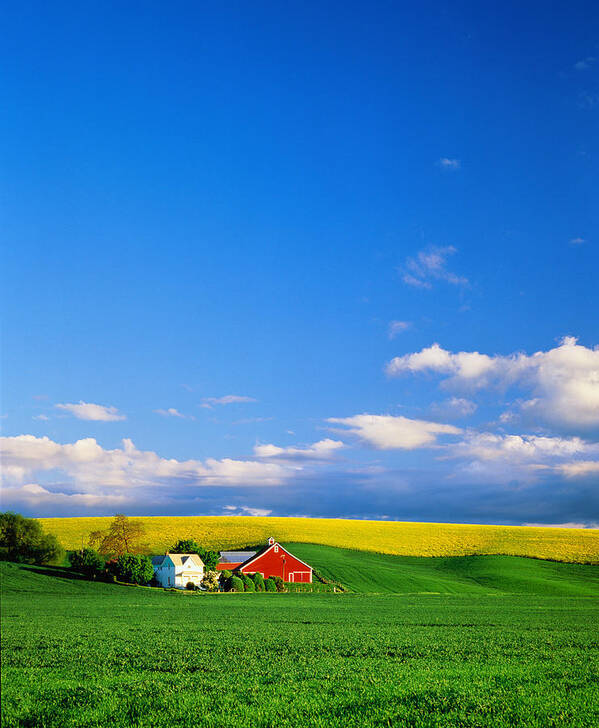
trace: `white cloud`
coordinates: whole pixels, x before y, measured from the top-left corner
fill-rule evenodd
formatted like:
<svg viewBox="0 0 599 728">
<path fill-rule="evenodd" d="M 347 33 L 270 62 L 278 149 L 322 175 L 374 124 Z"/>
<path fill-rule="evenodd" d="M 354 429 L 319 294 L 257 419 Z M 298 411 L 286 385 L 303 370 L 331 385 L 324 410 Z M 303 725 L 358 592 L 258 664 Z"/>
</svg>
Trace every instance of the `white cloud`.
<svg viewBox="0 0 599 728">
<path fill-rule="evenodd" d="M 383 450 L 396 449 L 410 450 L 422 447 L 430 447 L 436 444 L 437 435 L 444 434 L 460 434 L 462 430 L 451 425 L 412 419 L 400 416 L 361 414 L 346 418 L 329 418 L 326 422 L 347 426 L 351 433 L 375 448 Z"/>
<path fill-rule="evenodd" d="M 279 447 L 272 444 L 255 445 L 254 452 L 257 457 L 264 458 L 318 459 L 329 459 L 339 450 L 346 446 L 342 441 L 327 438 L 305 447 Z"/>
<path fill-rule="evenodd" d="M 176 408 L 169 408 L 167 409 L 157 409 L 152 411 L 157 414 L 167 417 L 185 418 L 186 416 L 178 411 Z"/>
<path fill-rule="evenodd" d="M 563 475 L 569 478 L 582 477 L 597 474 L 599 477 L 599 461 L 590 461 L 580 461 L 564 464 L 559 467 L 559 469 Z"/>
<path fill-rule="evenodd" d="M 472 415 L 477 409 L 477 404 L 471 400 L 464 398 L 452 397 L 441 402 L 434 403 L 431 408 L 435 413 L 444 415 L 450 417 L 464 417 Z"/>
<path fill-rule="evenodd" d="M 33 418 L 31 419 L 42 421 L 47 421 L 50 419 L 47 415 L 43 414 L 38 414 L 40 415 L 33 416 Z"/>
<path fill-rule="evenodd" d="M 586 241 L 584 238 L 580 237 L 576 237 L 571 239 L 569 241 L 571 245 L 580 245 L 585 243 Z"/>
<path fill-rule="evenodd" d="M 457 252 L 456 248 L 452 246 L 432 247 L 419 251 L 415 257 L 410 257 L 406 260 L 402 278 L 405 283 L 412 286 L 430 289 L 433 281 L 442 280 L 453 285 L 462 286 L 468 285 L 468 279 L 457 275 L 447 269 L 447 258 Z"/>
<path fill-rule="evenodd" d="M 247 396 L 233 395 L 226 395 L 221 397 L 210 397 L 204 398 L 200 407 L 211 408 L 214 406 L 220 406 L 237 403 L 249 403 L 258 401 L 255 398 Z"/>
<path fill-rule="evenodd" d="M 2 487 L 2 498 L 12 503 L 18 503 L 33 507 L 46 505 L 55 506 L 62 506 L 67 505 L 88 507 L 93 506 L 108 506 L 119 507 L 132 502 L 128 496 L 105 493 L 100 494 L 82 493 L 66 493 L 59 491 L 52 491 L 35 483 L 30 483 L 20 486 Z"/>
<path fill-rule="evenodd" d="M 226 505 L 223 509 L 226 511 L 226 515 L 234 516 L 268 517 L 272 512 L 272 510 L 268 509 L 245 506 Z"/>
<path fill-rule="evenodd" d="M 60 404 L 55 404 L 56 408 L 69 412 L 79 419 L 94 421 L 118 421 L 125 420 L 126 416 L 120 413 L 117 408 L 110 406 L 105 406 L 97 404 L 87 403 L 81 401 L 77 404 L 72 403 Z"/>
<path fill-rule="evenodd" d="M 129 439 L 122 440 L 122 448 L 107 450 L 101 447 L 94 438 L 88 438 L 64 445 L 57 443 L 46 437 L 37 438 L 31 435 L 0 438 L 0 452 L 4 466 L 3 475 L 5 481 L 19 483 L 45 473 L 45 479 L 65 482 L 65 477 L 84 492 L 91 493 L 105 492 L 106 488 L 121 489 L 150 486 L 162 486 L 174 483 L 192 486 L 254 486 L 281 485 L 296 469 L 282 464 L 230 459 L 180 460 L 163 458 L 152 451 L 139 451 Z"/>
<path fill-rule="evenodd" d="M 512 463 L 529 462 L 545 463 L 557 459 L 569 458 L 593 451 L 599 452 L 599 445 L 587 442 L 577 437 L 571 438 L 547 437 L 532 435 L 506 435 L 491 433 L 468 433 L 462 441 L 450 447 L 454 455 L 483 461 L 494 460 L 508 461 Z"/>
<path fill-rule="evenodd" d="M 529 390 L 534 397 L 519 403 L 523 413 L 555 423 L 576 426 L 589 426 L 599 424 L 599 346 L 592 349 L 577 344 L 577 338 L 565 337 L 555 349 L 528 355 L 519 352 L 508 356 L 495 355 L 491 356 L 477 352 L 466 352 L 452 353 L 435 344 L 418 352 L 396 357 L 386 366 L 388 376 L 399 376 L 406 373 L 433 372 L 446 375 L 446 385 L 478 389 L 491 386 L 517 386 Z"/>
<path fill-rule="evenodd" d="M 456 170 L 461 167 L 461 163 L 459 159 L 443 157 L 439 159 L 438 163 L 442 168 L 450 170 Z"/>
<path fill-rule="evenodd" d="M 389 339 L 393 339 L 399 334 L 405 331 L 411 327 L 411 323 L 406 321 L 394 320 L 389 323 L 388 328 L 388 335 Z"/>
</svg>

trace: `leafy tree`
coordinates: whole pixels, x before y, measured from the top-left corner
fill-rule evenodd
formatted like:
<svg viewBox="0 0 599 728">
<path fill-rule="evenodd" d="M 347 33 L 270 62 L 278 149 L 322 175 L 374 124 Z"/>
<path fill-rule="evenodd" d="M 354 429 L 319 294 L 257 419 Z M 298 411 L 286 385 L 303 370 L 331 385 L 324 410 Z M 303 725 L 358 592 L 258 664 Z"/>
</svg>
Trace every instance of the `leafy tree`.
<svg viewBox="0 0 599 728">
<path fill-rule="evenodd" d="M 172 550 L 173 553 L 179 553 L 198 554 L 203 562 L 207 571 L 216 571 L 216 567 L 219 560 L 219 553 L 215 551 L 206 549 L 200 545 L 193 539 L 180 539 L 175 545 Z"/>
<path fill-rule="evenodd" d="M 119 556 L 126 554 L 134 554 L 144 553 L 146 549 L 145 545 L 139 543 L 139 541 L 145 534 L 145 525 L 140 521 L 133 521 L 123 514 L 116 514 L 114 520 L 106 531 L 95 531 L 89 534 L 89 543 L 92 548 L 97 545 L 97 550 L 102 554 L 112 554 Z"/>
<path fill-rule="evenodd" d="M 195 591 L 197 588 L 196 584 L 194 582 L 190 581 L 186 583 L 186 590 L 191 591 Z"/>
<path fill-rule="evenodd" d="M 201 582 L 201 586 L 207 591 L 212 592 L 217 591 L 219 586 L 219 574 L 215 571 L 206 571 L 203 578 Z"/>
<path fill-rule="evenodd" d="M 73 569 L 84 574 L 90 578 L 95 579 L 103 574 L 105 570 L 105 561 L 95 550 L 88 548 L 84 548 L 80 550 L 69 553 L 69 561 Z"/>
<path fill-rule="evenodd" d="M 264 582 L 264 578 L 261 573 L 257 572 L 253 575 L 253 579 L 255 586 L 255 590 L 259 592 L 263 592 L 265 589 Z"/>
<path fill-rule="evenodd" d="M 137 584 L 146 584 L 151 581 L 154 571 L 151 560 L 148 556 L 140 554 L 134 554 L 126 553 L 120 555 L 114 564 L 114 572 L 121 581 Z"/>
<path fill-rule="evenodd" d="M 269 577 L 265 580 L 264 584 L 266 593 L 267 592 L 275 592 L 277 591 L 277 587 L 275 582 L 274 579 L 273 579 Z"/>
<path fill-rule="evenodd" d="M 273 576 L 275 577 L 271 577 L 275 583 L 276 588 L 277 592 L 283 592 L 286 590 L 285 583 L 281 577 L 279 576 Z"/>
<path fill-rule="evenodd" d="M 231 580 L 231 591 L 236 592 L 244 592 L 244 585 L 242 579 L 237 576 L 232 576 L 230 582 Z"/>
<path fill-rule="evenodd" d="M 54 535 L 44 533 L 43 528 L 37 520 L 24 517 L 20 514 L 10 512 L 0 513 L 0 547 L 4 548 L 9 559 L 23 563 L 45 564 L 60 563 L 64 557 L 64 550 Z"/>
<path fill-rule="evenodd" d="M 249 592 L 255 592 L 255 586 L 254 582 L 250 576 L 244 573 L 242 573 L 240 578 L 242 579 L 244 587 L 244 591 Z"/>
</svg>

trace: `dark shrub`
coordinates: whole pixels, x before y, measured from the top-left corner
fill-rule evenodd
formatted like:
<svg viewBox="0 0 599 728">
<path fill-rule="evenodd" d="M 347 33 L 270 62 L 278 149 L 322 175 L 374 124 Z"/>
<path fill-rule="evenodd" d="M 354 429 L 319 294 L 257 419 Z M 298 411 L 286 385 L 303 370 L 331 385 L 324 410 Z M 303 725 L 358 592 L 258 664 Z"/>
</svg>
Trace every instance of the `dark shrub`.
<svg viewBox="0 0 599 728">
<path fill-rule="evenodd" d="M 219 584 L 221 589 L 225 591 L 231 591 L 231 582 L 232 572 L 228 570 L 224 570 L 219 573 Z"/>
<path fill-rule="evenodd" d="M 261 573 L 256 573 L 253 575 L 253 579 L 255 586 L 255 590 L 259 592 L 263 592 L 265 589 L 264 582 L 264 578 Z"/>
<path fill-rule="evenodd" d="M 194 582 L 189 581 L 186 585 L 186 590 L 191 591 L 195 591 L 197 587 L 196 586 Z"/>
<path fill-rule="evenodd" d="M 69 561 L 73 569 L 85 575 L 91 579 L 95 579 L 103 575 L 105 568 L 105 561 L 94 549 L 84 548 L 81 550 L 69 553 Z"/>
<path fill-rule="evenodd" d="M 270 577 L 274 580 L 276 587 L 277 592 L 283 592 L 286 590 L 285 585 L 285 583 L 281 577 L 277 576 L 273 577 Z"/>
<path fill-rule="evenodd" d="M 122 554 L 116 561 L 114 568 L 116 575 L 120 580 L 136 584 L 147 584 L 152 578 L 154 574 L 154 570 L 150 558 L 144 555 L 126 554 Z"/>
<path fill-rule="evenodd" d="M 237 576 L 232 576 L 230 581 L 231 583 L 231 591 L 236 592 L 244 592 L 244 585 L 242 579 Z"/>
<path fill-rule="evenodd" d="M 276 592 L 277 590 L 276 584 L 273 578 L 267 578 L 264 582 L 265 591 L 268 592 Z"/>
</svg>

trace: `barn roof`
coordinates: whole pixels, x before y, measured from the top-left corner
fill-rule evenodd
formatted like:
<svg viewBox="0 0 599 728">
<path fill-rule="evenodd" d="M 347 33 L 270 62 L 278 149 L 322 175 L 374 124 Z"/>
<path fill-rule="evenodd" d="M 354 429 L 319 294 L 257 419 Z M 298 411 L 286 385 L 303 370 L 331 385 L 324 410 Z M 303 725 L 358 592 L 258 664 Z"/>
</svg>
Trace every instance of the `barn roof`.
<svg viewBox="0 0 599 728">
<path fill-rule="evenodd" d="M 156 555 L 158 556 L 153 556 L 151 557 L 152 565 L 155 566 L 160 566 L 163 562 L 165 558 L 165 555 Z"/>
<path fill-rule="evenodd" d="M 219 563 L 241 563 L 246 561 L 255 556 L 257 552 L 253 551 L 221 551 L 219 555 Z"/>
</svg>

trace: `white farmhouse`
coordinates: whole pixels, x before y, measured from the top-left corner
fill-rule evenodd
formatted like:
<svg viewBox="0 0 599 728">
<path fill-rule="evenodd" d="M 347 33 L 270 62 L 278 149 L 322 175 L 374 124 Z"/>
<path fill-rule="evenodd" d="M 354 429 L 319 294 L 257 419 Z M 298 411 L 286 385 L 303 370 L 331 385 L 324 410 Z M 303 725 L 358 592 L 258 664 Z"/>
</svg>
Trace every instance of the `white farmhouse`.
<svg viewBox="0 0 599 728">
<path fill-rule="evenodd" d="M 185 588 L 187 583 L 191 582 L 199 586 L 204 574 L 205 567 L 203 562 L 197 554 L 173 554 L 168 552 L 164 555 L 156 556 L 152 558 L 153 567 L 156 580 L 160 586 L 165 587 Z"/>
</svg>

